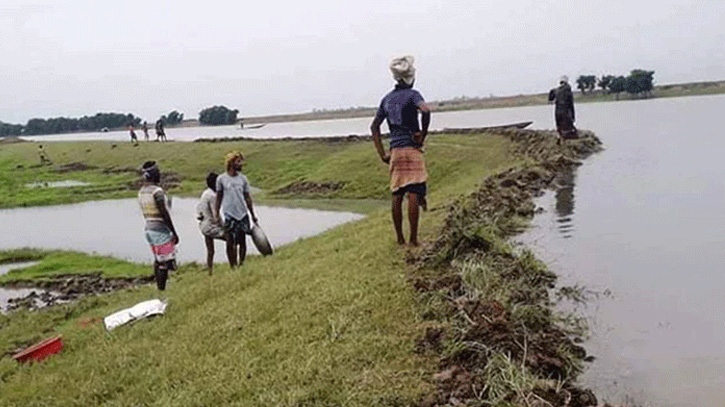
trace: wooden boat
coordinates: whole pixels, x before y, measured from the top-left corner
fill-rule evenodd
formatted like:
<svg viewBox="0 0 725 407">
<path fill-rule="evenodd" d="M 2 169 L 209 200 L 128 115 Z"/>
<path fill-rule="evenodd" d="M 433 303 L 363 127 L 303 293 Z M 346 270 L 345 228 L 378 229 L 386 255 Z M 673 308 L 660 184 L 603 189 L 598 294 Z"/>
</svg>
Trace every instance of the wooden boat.
<svg viewBox="0 0 725 407">
<path fill-rule="evenodd" d="M 493 126 L 482 127 L 474 128 L 445 128 L 441 131 L 444 133 L 465 133 L 482 132 L 494 130 L 519 129 L 523 129 L 533 124 L 533 121 L 527 121 L 523 122 L 518 122 L 509 124 Z"/>
<path fill-rule="evenodd" d="M 265 123 L 261 123 L 263 124 L 251 125 L 245 126 L 240 128 L 241 130 L 254 129 L 258 129 L 263 127 L 267 124 Z"/>
</svg>

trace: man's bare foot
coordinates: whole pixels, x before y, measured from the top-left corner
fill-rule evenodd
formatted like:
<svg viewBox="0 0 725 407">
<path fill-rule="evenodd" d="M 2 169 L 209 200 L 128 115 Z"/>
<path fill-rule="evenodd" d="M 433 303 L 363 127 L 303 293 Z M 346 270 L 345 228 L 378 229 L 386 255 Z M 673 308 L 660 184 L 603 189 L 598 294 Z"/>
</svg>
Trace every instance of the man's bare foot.
<svg viewBox="0 0 725 407">
<path fill-rule="evenodd" d="M 420 244 L 416 241 L 412 241 L 408 243 L 408 247 L 412 248 L 420 246 L 418 245 Z"/>
<path fill-rule="evenodd" d="M 406 244 L 406 243 L 404 239 L 400 240 L 402 239 L 398 239 L 397 244 L 400 246 L 402 246 Z"/>
</svg>

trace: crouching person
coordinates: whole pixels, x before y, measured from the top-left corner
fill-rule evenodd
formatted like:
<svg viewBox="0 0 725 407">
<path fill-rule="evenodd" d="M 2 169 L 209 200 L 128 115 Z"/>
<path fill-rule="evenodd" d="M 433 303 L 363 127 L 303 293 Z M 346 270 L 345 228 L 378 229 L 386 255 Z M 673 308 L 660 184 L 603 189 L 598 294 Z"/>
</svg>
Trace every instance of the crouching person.
<svg viewBox="0 0 725 407">
<path fill-rule="evenodd" d="M 224 231 L 217 221 L 219 217 L 217 212 L 216 203 L 217 196 L 216 191 L 216 183 L 218 176 L 215 172 L 210 172 L 206 179 L 207 187 L 203 193 L 197 206 L 197 219 L 199 222 L 199 227 L 201 232 L 204 237 L 207 254 L 207 266 L 210 276 L 213 271 L 215 249 L 214 244 L 214 239 L 226 240 L 226 236 Z"/>
</svg>

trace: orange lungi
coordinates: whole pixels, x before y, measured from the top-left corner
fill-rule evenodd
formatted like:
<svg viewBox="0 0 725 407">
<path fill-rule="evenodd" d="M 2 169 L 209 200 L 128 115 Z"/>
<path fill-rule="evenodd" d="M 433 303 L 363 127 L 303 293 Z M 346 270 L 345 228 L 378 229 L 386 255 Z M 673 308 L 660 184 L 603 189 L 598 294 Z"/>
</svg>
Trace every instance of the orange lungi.
<svg viewBox="0 0 725 407">
<path fill-rule="evenodd" d="M 427 180 L 427 173 L 423 153 L 420 149 L 412 147 L 405 147 L 401 148 L 393 148 L 391 151 L 391 158 L 389 166 L 390 172 L 390 188 L 393 193 L 404 187 L 416 184 L 424 184 Z"/>
</svg>

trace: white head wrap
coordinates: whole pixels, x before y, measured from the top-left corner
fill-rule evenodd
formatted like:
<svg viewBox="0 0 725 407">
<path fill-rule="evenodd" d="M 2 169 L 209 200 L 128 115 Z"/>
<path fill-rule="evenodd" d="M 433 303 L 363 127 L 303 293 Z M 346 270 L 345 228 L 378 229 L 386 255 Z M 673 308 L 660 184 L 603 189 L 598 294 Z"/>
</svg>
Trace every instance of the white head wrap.
<svg viewBox="0 0 725 407">
<path fill-rule="evenodd" d="M 569 79 L 568 80 L 568 76 L 564 75 L 560 77 L 559 81 L 560 83 L 565 82 L 563 83 L 568 83 Z"/>
<path fill-rule="evenodd" d="M 415 79 L 415 72 L 414 61 L 415 61 L 413 56 L 405 56 L 401 57 L 395 58 L 390 62 L 390 69 L 392 73 L 395 80 L 404 82 L 408 85 L 411 85 Z"/>
</svg>

